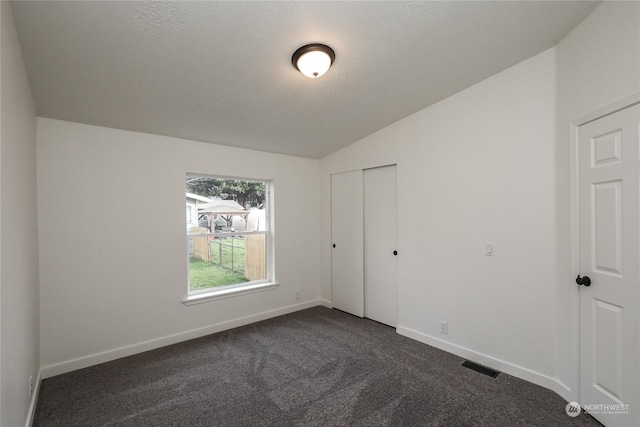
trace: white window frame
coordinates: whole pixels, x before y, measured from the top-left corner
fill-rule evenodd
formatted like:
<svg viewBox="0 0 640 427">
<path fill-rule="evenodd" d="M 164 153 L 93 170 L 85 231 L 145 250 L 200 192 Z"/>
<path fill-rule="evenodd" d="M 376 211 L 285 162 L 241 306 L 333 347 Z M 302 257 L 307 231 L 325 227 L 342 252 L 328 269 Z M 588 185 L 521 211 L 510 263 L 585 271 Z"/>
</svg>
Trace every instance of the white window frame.
<svg viewBox="0 0 640 427">
<path fill-rule="evenodd" d="M 181 301 L 186 305 L 192 305 L 220 299 L 273 289 L 280 285 L 275 281 L 274 242 L 274 228 L 272 219 L 274 210 L 273 193 L 273 181 L 267 179 L 234 177 L 213 175 L 197 173 L 187 173 L 186 176 L 198 176 L 242 181 L 265 182 L 265 213 L 266 231 L 226 232 L 204 233 L 186 233 L 187 276 L 186 295 Z M 220 237 L 225 236 L 254 235 L 257 234 L 265 234 L 265 247 L 266 257 L 265 261 L 266 279 L 252 281 L 226 285 L 212 288 L 191 291 L 189 281 L 189 259 L 188 240 L 190 236 L 211 236 Z"/>
</svg>

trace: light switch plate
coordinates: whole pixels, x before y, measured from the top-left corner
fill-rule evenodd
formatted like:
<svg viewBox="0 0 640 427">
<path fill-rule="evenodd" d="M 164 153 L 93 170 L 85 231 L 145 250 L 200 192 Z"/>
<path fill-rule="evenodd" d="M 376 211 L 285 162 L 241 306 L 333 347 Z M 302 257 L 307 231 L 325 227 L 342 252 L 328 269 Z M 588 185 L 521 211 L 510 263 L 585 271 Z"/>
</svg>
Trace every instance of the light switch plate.
<svg viewBox="0 0 640 427">
<path fill-rule="evenodd" d="M 495 248 L 493 243 L 486 243 L 485 251 L 485 255 L 488 256 L 494 256 L 495 254 Z"/>
</svg>

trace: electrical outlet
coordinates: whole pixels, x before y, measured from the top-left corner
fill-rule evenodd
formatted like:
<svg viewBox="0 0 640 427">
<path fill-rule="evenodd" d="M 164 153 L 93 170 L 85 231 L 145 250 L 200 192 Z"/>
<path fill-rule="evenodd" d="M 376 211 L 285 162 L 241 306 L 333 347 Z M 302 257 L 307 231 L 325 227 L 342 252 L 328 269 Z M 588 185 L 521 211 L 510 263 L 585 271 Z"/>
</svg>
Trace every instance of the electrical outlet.
<svg viewBox="0 0 640 427">
<path fill-rule="evenodd" d="M 440 332 L 443 334 L 448 334 L 448 325 L 447 321 L 440 321 Z"/>
<path fill-rule="evenodd" d="M 296 290 L 295 296 L 296 300 L 299 300 L 300 298 L 300 291 L 298 290 Z"/>
<path fill-rule="evenodd" d="M 29 376 L 29 396 L 31 396 L 33 392 L 33 375 Z"/>
</svg>

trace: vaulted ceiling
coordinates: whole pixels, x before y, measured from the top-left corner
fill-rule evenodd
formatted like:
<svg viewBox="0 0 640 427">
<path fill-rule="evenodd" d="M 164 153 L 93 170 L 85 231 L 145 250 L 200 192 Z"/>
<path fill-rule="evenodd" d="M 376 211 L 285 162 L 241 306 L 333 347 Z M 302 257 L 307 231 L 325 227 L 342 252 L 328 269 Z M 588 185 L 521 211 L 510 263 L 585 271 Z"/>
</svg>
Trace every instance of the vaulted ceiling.
<svg viewBox="0 0 640 427">
<path fill-rule="evenodd" d="M 384 2 L 230 1 L 186 2 L 98 1 L 71 2 L 45 1 L 20 1 L 11 3 L 38 116 L 318 159 L 555 45 L 596 7 L 598 2 L 572 1 L 474 1 Z M 335 63 L 326 75 L 316 80 L 304 77 L 291 65 L 291 56 L 298 47 L 315 41 L 330 45 L 336 53 Z"/>
</svg>

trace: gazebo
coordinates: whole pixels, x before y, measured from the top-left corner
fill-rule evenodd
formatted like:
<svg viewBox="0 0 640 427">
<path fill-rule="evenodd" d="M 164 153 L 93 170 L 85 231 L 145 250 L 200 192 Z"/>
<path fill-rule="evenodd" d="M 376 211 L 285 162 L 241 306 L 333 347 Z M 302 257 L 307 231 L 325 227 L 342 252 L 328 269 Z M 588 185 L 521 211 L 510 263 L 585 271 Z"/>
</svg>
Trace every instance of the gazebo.
<svg viewBox="0 0 640 427">
<path fill-rule="evenodd" d="M 198 215 L 205 215 L 209 216 L 209 224 L 213 224 L 215 217 L 219 216 L 224 219 L 227 223 L 228 226 L 232 217 L 236 215 L 242 216 L 247 224 L 247 217 L 250 211 L 245 209 L 238 203 L 232 200 L 214 199 L 210 203 L 198 208 Z"/>
</svg>

